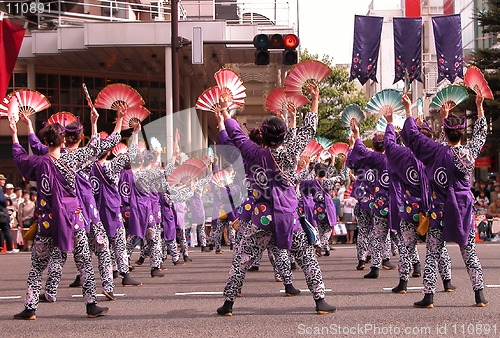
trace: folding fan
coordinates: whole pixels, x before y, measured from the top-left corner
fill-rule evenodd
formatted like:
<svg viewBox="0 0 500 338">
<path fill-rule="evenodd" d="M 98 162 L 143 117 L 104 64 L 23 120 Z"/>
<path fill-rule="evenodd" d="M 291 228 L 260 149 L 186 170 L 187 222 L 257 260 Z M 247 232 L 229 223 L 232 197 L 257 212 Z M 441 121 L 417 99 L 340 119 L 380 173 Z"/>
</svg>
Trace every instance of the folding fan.
<svg viewBox="0 0 500 338">
<path fill-rule="evenodd" d="M 5 116 L 7 117 L 9 121 L 14 121 L 16 124 L 19 120 L 19 102 L 14 102 L 14 100 L 10 99 L 4 98 L 4 104 L 0 106 L 3 110 L 1 113 L 1 116 Z"/>
<path fill-rule="evenodd" d="M 48 124 L 51 124 L 58 123 L 63 126 L 65 126 L 69 124 L 74 122 L 78 122 L 78 120 L 76 116 L 71 113 L 67 112 L 58 112 L 49 117 L 47 121 Z"/>
<path fill-rule="evenodd" d="M 220 170 L 213 175 L 211 181 L 213 183 L 219 187 L 223 187 L 232 183 L 233 181 L 233 177 L 228 171 L 224 170 Z"/>
<path fill-rule="evenodd" d="M 466 89 L 462 86 L 458 85 L 449 85 L 438 92 L 433 98 L 429 107 L 429 109 L 433 109 L 440 110 L 442 105 L 446 102 L 452 101 L 456 105 L 457 105 L 464 101 L 469 96 Z"/>
<path fill-rule="evenodd" d="M 195 158 L 191 158 L 182 163 L 185 164 L 187 164 L 195 166 L 203 171 L 204 171 L 207 169 L 207 165 L 202 160 Z"/>
<path fill-rule="evenodd" d="M 357 120 L 356 121 L 358 125 L 360 121 L 364 119 L 364 114 L 360 107 L 356 104 L 350 104 L 342 111 L 341 116 L 341 126 L 346 128 L 350 127 L 351 120 L 353 119 Z"/>
<path fill-rule="evenodd" d="M 115 83 L 107 86 L 98 93 L 94 105 L 96 108 L 109 109 L 116 109 L 119 104 L 125 104 L 128 108 L 141 106 L 145 104 L 144 100 L 141 96 L 136 90 L 129 86 L 125 84 L 121 83 Z"/>
<path fill-rule="evenodd" d="M 481 96 L 488 99 L 494 99 L 493 93 L 488 84 L 483 74 L 478 68 L 474 66 L 468 67 L 464 78 L 464 82 L 466 85 L 477 93 L 480 93 Z"/>
<path fill-rule="evenodd" d="M 109 134 L 107 132 L 103 131 L 99 132 L 99 135 L 101 140 L 106 140 L 104 139 L 108 138 Z"/>
<path fill-rule="evenodd" d="M 400 91 L 393 89 L 385 89 L 375 94 L 367 103 L 366 110 L 371 113 L 379 116 L 379 117 L 384 115 L 388 113 L 395 113 L 404 109 L 404 107 L 401 101 L 402 99 L 402 94 Z"/>
<path fill-rule="evenodd" d="M 392 123 L 396 131 L 401 131 L 403 128 L 405 120 L 405 117 L 404 117 L 400 115 L 393 115 L 393 123 Z M 386 118 L 382 116 L 377 121 L 376 126 L 376 131 L 381 132 L 385 133 L 387 122 Z"/>
<path fill-rule="evenodd" d="M 318 83 L 325 79 L 332 71 L 327 65 L 319 61 L 315 60 L 306 60 L 308 61 L 303 61 L 295 65 L 289 72 L 286 77 L 284 81 L 285 93 L 287 95 L 303 95 L 303 87 L 309 83 L 314 82 Z"/>
<path fill-rule="evenodd" d="M 128 108 L 123 118 L 121 131 L 126 130 L 128 129 L 133 128 L 134 128 L 137 124 L 142 122 L 151 114 L 149 110 L 144 107 L 140 106 L 136 106 L 138 107 L 134 107 Z"/>
<path fill-rule="evenodd" d="M 15 95 L 17 97 L 19 106 L 19 114 L 24 114 L 25 116 L 29 116 L 33 114 L 43 110 L 49 108 L 51 105 L 47 98 L 42 94 L 37 91 L 29 89 L 19 89 L 15 91 L 10 93 L 9 93 L 3 102 L 7 104 L 11 97 Z M 0 112 L 7 113 L 7 105 L 0 105 Z"/>
<path fill-rule="evenodd" d="M 309 141 L 308 145 L 306 147 L 300 156 L 306 157 L 309 158 L 318 155 L 323 149 L 323 147 L 318 142 L 313 139 L 314 140 Z"/>
<path fill-rule="evenodd" d="M 195 180 L 203 174 L 203 170 L 195 166 L 188 164 L 181 164 L 174 169 L 167 178 L 167 182 L 171 185 L 188 185 L 191 181 Z"/>
<path fill-rule="evenodd" d="M 215 112 L 220 109 L 219 100 L 222 92 L 219 87 L 215 86 L 204 91 L 199 97 L 196 104 L 195 108 L 201 110 Z M 231 110 L 240 107 L 240 104 L 233 101 L 229 104 L 228 109 Z"/>
<path fill-rule="evenodd" d="M 243 105 L 245 104 L 244 98 L 247 96 L 245 92 L 246 88 L 243 84 L 243 82 L 239 76 L 231 69 L 223 68 L 216 72 L 214 76 L 218 86 L 222 93 L 226 92 L 230 95 L 231 101 Z"/>
<path fill-rule="evenodd" d="M 127 153 L 128 149 L 128 147 L 123 143 L 121 142 L 112 148 L 112 153 L 114 156 L 118 156 L 119 154 L 123 154 Z"/>
<path fill-rule="evenodd" d="M 0 104 L 0 117 L 4 116 L 7 117 L 8 115 L 8 107 L 9 101 L 7 97 L 5 97 Z"/>
<path fill-rule="evenodd" d="M 352 182 L 352 184 L 351 182 L 345 191 L 344 194 L 344 199 L 350 198 L 351 196 L 352 191 L 354 186 L 354 182 Z"/>
<path fill-rule="evenodd" d="M 266 106 L 267 110 L 279 115 L 287 111 L 287 105 L 292 104 L 296 109 L 308 103 L 309 102 L 308 98 L 303 95 L 298 95 L 286 96 L 284 87 L 277 87 L 270 92 L 266 99 Z"/>
<path fill-rule="evenodd" d="M 151 137 L 150 139 L 150 143 L 149 143 L 152 150 L 158 153 L 161 153 L 163 149 L 163 148 L 159 140 L 155 137 Z"/>
<path fill-rule="evenodd" d="M 313 139 L 317 142 L 323 147 L 323 150 L 328 151 L 331 146 L 332 146 L 333 142 L 327 138 L 319 136 L 317 136 Z"/>
<path fill-rule="evenodd" d="M 329 152 L 331 155 L 336 157 L 340 154 L 348 155 L 347 154 L 349 149 L 349 145 L 345 143 L 341 142 L 337 142 L 330 147 Z"/>
</svg>

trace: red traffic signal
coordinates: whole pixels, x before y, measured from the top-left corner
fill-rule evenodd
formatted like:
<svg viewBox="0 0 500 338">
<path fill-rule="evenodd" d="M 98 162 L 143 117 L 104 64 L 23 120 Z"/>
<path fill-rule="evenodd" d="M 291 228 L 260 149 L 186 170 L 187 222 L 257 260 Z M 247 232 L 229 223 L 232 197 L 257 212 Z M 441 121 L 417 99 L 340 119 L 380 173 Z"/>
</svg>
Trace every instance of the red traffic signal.
<svg viewBox="0 0 500 338">
<path fill-rule="evenodd" d="M 299 39 L 296 35 L 292 34 L 288 34 L 283 37 L 284 47 L 284 48 L 289 49 L 294 49 L 298 47 L 299 43 Z"/>
</svg>

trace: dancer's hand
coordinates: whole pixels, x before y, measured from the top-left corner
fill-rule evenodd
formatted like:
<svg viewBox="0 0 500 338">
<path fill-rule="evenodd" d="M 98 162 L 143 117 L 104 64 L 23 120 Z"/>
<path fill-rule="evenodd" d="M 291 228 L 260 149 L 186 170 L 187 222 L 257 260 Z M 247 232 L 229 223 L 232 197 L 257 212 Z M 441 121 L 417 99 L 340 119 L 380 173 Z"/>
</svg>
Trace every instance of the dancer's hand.
<svg viewBox="0 0 500 338">
<path fill-rule="evenodd" d="M 350 125 L 351 123 L 351 127 L 352 133 L 353 131 L 352 137 L 354 137 L 354 141 L 355 140 L 359 139 L 359 128 L 357 124 L 355 119 L 352 119 Z"/>
<path fill-rule="evenodd" d="M 402 96 L 402 101 L 401 101 L 404 107 L 406 114 L 406 118 L 411 117 L 411 101 L 406 92 Z M 387 120 L 387 117 L 386 118 Z"/>
<path fill-rule="evenodd" d="M 480 92 L 476 95 L 476 97 L 475 101 L 478 114 L 478 118 L 480 118 L 484 117 L 484 113 L 483 104 L 484 98 Z"/>
</svg>

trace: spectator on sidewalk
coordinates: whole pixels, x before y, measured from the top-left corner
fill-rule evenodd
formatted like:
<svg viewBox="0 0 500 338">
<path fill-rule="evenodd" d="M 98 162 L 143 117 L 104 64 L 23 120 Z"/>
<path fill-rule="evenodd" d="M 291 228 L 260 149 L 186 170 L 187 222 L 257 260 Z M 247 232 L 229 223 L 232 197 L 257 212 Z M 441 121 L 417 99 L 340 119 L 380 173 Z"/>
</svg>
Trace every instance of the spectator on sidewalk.
<svg viewBox="0 0 500 338">
<path fill-rule="evenodd" d="M 12 237 L 10 226 L 10 218 L 9 213 L 7 209 L 7 202 L 4 193 L 3 189 L 5 185 L 6 179 L 4 175 L 0 173 L 0 231 L 3 233 L 6 244 L 8 254 L 9 253 L 15 253 L 19 251 L 13 248 Z M 13 186 L 12 189 L 13 192 Z"/>
</svg>

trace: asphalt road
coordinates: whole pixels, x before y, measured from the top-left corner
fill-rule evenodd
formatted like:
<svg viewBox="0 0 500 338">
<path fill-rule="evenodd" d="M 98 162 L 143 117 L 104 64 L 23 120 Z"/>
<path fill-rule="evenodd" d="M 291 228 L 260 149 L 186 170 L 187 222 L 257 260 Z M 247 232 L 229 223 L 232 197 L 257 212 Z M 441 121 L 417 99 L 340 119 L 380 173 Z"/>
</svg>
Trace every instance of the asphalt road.
<svg viewBox="0 0 500 338">
<path fill-rule="evenodd" d="M 66 264 L 56 304 L 40 303 L 35 321 L 12 320 L 13 315 L 23 309 L 23 298 L 30 257 L 28 253 L 0 254 L 0 330 L 2 337 L 232 337 L 268 337 L 331 336 L 374 337 L 429 336 L 473 337 L 484 336 L 500 337 L 500 276 L 499 261 L 500 245 L 496 243 L 480 243 L 477 249 L 484 271 L 486 287 L 485 294 L 490 303 L 484 308 L 476 308 L 470 282 L 457 246 L 449 245 L 453 266 L 453 282 L 458 288 L 455 293 L 438 292 L 435 296 L 435 309 L 417 309 L 411 304 L 422 298 L 422 278 L 412 278 L 408 287 L 416 287 L 404 295 L 397 295 L 383 289 L 395 287 L 398 282 L 398 270 L 382 271 L 378 280 L 369 280 L 361 277 L 368 271 L 356 271 L 355 248 L 351 245 L 335 245 L 331 256 L 319 258 L 327 290 L 327 301 L 338 308 L 335 314 L 317 315 L 314 310 L 314 302 L 306 287 L 303 272 L 294 270 L 295 286 L 305 291 L 294 297 L 284 297 L 283 285 L 274 281 L 271 267 L 266 254 L 259 272 L 248 272 L 243 289 L 243 297 L 236 299 L 232 317 L 218 317 L 215 309 L 223 304 L 221 292 L 225 284 L 231 260 L 231 253 L 226 246 L 224 254 L 202 253 L 194 247 L 190 255 L 194 262 L 175 267 L 167 260 L 166 277 L 151 279 L 147 262 L 131 273 L 144 284 L 138 287 L 123 287 L 119 284 L 115 289 L 115 294 L 124 294 L 113 301 L 101 301 L 98 305 L 110 307 L 109 314 L 92 320 L 85 317 L 85 309 L 80 290 L 67 287 L 73 281 L 75 268 L 71 255 Z M 419 245 L 420 255 L 423 261 L 426 247 Z"/>
</svg>

